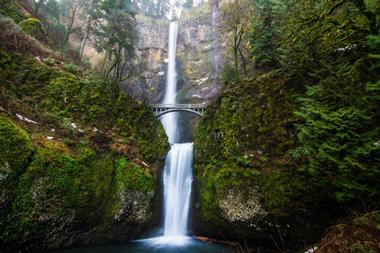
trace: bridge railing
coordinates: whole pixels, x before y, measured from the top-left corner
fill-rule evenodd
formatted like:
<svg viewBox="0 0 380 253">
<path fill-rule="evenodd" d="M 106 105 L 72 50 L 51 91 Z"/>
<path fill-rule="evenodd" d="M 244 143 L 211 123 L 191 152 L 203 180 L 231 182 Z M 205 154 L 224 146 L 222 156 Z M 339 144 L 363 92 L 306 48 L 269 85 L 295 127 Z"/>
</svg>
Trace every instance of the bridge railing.
<svg viewBox="0 0 380 253">
<path fill-rule="evenodd" d="M 171 109 L 169 108 L 184 109 L 202 109 L 207 107 L 209 105 L 206 103 L 202 103 L 204 104 L 153 104 L 149 106 L 152 108 L 162 108 L 162 109 L 166 108 Z"/>
</svg>

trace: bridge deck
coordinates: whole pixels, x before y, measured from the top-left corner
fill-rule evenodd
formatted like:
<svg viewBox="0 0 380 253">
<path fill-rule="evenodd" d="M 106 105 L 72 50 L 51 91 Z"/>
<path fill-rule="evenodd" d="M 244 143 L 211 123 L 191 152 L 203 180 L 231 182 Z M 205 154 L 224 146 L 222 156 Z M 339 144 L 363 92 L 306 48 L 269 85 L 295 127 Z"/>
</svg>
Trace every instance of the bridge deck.
<svg viewBox="0 0 380 253">
<path fill-rule="evenodd" d="M 203 109 L 207 107 L 209 105 L 205 103 L 203 104 L 154 104 L 150 105 L 151 108 L 155 108 L 159 109 L 160 108 L 165 109 L 163 108 L 172 109 Z"/>
<path fill-rule="evenodd" d="M 208 105 L 207 103 L 202 103 L 204 104 L 154 104 L 150 105 L 151 109 L 155 114 L 158 118 L 165 114 L 172 112 L 182 111 L 196 114 L 200 116 L 202 116 Z"/>
</svg>

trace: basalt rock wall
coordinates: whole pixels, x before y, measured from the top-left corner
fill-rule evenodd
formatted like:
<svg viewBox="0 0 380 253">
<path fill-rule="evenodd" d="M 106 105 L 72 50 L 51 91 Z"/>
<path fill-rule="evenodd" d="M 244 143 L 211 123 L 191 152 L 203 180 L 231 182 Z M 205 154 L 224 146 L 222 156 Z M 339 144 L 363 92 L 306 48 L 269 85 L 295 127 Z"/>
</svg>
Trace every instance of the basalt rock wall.
<svg viewBox="0 0 380 253">
<path fill-rule="evenodd" d="M 216 96 L 219 91 L 219 83 L 216 69 L 223 57 L 221 57 L 223 50 L 218 42 L 216 34 L 219 32 L 216 29 L 217 22 L 216 17 L 212 12 L 216 10 L 212 3 L 203 3 L 195 7 L 183 10 L 182 14 L 179 20 L 178 40 L 177 44 L 178 100 L 182 102 L 204 102 Z M 167 65 L 168 34 L 169 22 L 171 21 L 166 18 L 154 18 L 138 15 L 137 18 L 138 42 L 136 44 L 136 55 L 133 61 L 134 68 L 132 78 L 124 83 L 123 86 L 130 94 L 141 100 L 151 103 L 161 102 L 163 96 L 164 90 Z"/>
</svg>

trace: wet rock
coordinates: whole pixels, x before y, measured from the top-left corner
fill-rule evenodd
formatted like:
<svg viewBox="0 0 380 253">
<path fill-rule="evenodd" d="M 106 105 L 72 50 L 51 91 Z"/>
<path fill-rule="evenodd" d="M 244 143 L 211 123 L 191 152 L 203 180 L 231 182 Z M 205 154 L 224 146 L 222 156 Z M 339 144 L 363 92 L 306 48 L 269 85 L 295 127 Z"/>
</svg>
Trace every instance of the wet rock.
<svg viewBox="0 0 380 253">
<path fill-rule="evenodd" d="M 141 223 L 146 222 L 149 217 L 149 208 L 152 200 L 155 194 L 149 193 L 139 191 L 129 190 L 123 187 L 119 194 L 120 208 L 115 216 L 115 222 L 119 222 L 125 219 L 127 219 Z"/>
<path fill-rule="evenodd" d="M 246 222 L 252 220 L 258 221 L 262 221 L 265 217 L 267 213 L 263 208 L 260 202 L 261 197 L 256 189 L 252 188 L 245 193 L 232 189 L 228 190 L 224 195 L 224 198 L 220 199 L 219 204 L 220 207 L 223 212 L 223 216 L 230 222 Z"/>
<path fill-rule="evenodd" d="M 113 162 L 107 154 L 98 156 L 88 150 L 75 156 L 61 150 L 46 147 L 37 149 L 32 161 L 14 184 L 17 189 L 17 195 L 4 188 L 1 188 L 0 197 L 1 212 L 0 227 L 0 238 L 17 249 L 30 251 L 55 249 L 59 248 L 99 244 L 117 240 L 130 240 L 136 238 L 152 221 L 153 212 L 152 208 L 155 200 L 155 177 L 152 173 L 129 161 L 123 156 Z M 9 165 L 0 167 L 2 172 L 9 172 Z"/>
</svg>

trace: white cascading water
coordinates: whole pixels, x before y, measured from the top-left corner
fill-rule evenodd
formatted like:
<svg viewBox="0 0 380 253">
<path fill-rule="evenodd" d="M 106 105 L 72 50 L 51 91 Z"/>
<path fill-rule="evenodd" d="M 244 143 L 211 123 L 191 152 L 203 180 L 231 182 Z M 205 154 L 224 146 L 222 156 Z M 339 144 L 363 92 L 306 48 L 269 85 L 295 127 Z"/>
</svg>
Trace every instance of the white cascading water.
<svg viewBox="0 0 380 253">
<path fill-rule="evenodd" d="M 178 144 L 179 143 L 172 145 L 171 149 L 167 157 L 164 172 L 164 196 L 165 204 L 164 237 L 171 237 L 177 240 L 186 235 L 187 231 L 188 219 L 190 204 L 192 177 L 192 161 L 193 143 L 186 143 Z"/>
<path fill-rule="evenodd" d="M 178 21 L 171 21 L 169 28 L 169 39 L 168 62 L 168 66 L 166 86 L 165 90 L 165 94 L 163 102 L 165 104 L 176 104 L 176 86 L 177 82 L 176 63 L 176 49 L 177 43 L 178 25 Z M 161 121 L 171 144 L 175 143 L 177 139 L 177 113 L 170 113 L 161 117 Z"/>
<path fill-rule="evenodd" d="M 220 16 L 219 5 L 219 1 L 217 0 L 216 1 L 212 1 L 212 7 L 213 5 L 212 14 L 212 25 L 213 45 L 213 75 L 214 81 L 215 79 L 218 83 L 218 80 L 220 73 L 221 51 L 220 49 L 219 26 Z"/>
<path fill-rule="evenodd" d="M 177 143 L 177 125 L 178 127 L 177 113 L 170 113 L 160 118 L 168 137 L 172 147 L 167 156 L 164 171 L 164 233 L 160 240 L 162 243 L 173 244 L 183 244 L 186 239 L 188 220 L 190 205 L 192 177 L 192 165 L 193 143 Z M 164 99 L 162 103 L 169 104 L 176 104 L 176 85 L 177 81 L 176 66 L 176 52 L 178 28 L 178 22 L 175 20 L 170 22 L 169 33 L 169 57 L 167 79 Z"/>
</svg>

